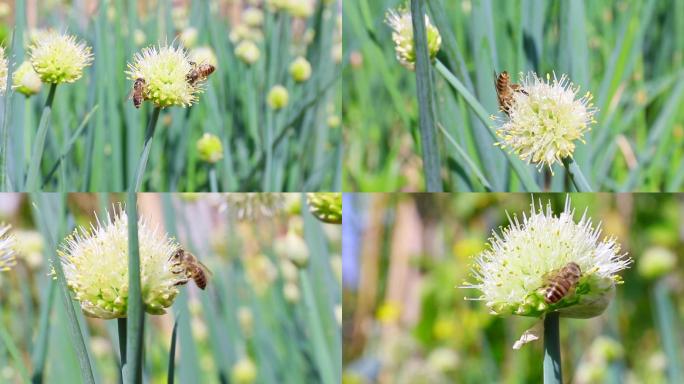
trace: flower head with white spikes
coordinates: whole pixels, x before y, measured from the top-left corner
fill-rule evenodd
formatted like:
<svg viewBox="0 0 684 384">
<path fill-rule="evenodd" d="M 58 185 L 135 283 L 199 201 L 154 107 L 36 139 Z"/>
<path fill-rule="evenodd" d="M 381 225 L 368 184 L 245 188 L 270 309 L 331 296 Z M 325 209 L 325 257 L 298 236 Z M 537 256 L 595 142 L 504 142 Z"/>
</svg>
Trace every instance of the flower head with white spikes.
<svg viewBox="0 0 684 384">
<path fill-rule="evenodd" d="M 567 198 L 563 212 L 557 216 L 553 214 L 550 203 L 544 208 L 540 201 L 538 207 L 532 202 L 530 215 L 523 214 L 522 222 L 516 217 L 509 217 L 510 225 L 500 233 L 494 232 L 490 239 L 489 248 L 479 256 L 471 274 L 477 282 L 464 284 L 463 288 L 475 288 L 483 293 L 478 299 L 486 302 L 493 314 L 541 317 L 546 313 L 557 311 L 564 317 L 587 318 L 599 315 L 607 306 L 614 292 L 614 285 L 622 281 L 617 273 L 630 265 L 631 261 L 626 255 L 620 253 L 620 247 L 613 238 L 600 238 L 601 232 L 600 226 L 594 227 L 585 211 L 578 223 L 574 218 L 574 212 Z M 556 303 L 547 303 L 544 298 L 548 284 L 548 279 L 572 261 L 582 269 L 579 281 Z"/>
<path fill-rule="evenodd" d="M 0 95 L 4 94 L 6 87 L 7 83 L 6 82 L 7 79 L 8 63 L 5 57 L 4 50 L 4 48 L 0 47 Z"/>
<path fill-rule="evenodd" d="M 410 10 L 401 8 L 397 10 L 391 9 L 386 13 L 386 22 L 393 31 L 392 36 L 395 46 L 396 56 L 399 62 L 405 67 L 410 70 L 415 70 L 415 62 L 414 35 L 411 14 Z M 427 45 L 430 58 L 433 61 L 440 49 L 442 40 L 439 31 L 430 21 L 428 15 L 425 15 L 425 26 L 427 38 Z"/>
<path fill-rule="evenodd" d="M 575 141 L 583 142 L 582 138 L 585 132 L 589 131 L 596 112 L 592 102 L 593 95 L 589 92 L 578 98 L 579 86 L 575 86 L 565 74 L 558 78 L 553 73 L 553 80 L 548 73 L 545 81 L 538 77 L 536 73 L 530 72 L 521 76 L 520 84 L 523 91 L 513 93 L 514 100 L 510 108 L 508 117 L 499 117 L 502 126 L 496 131 L 501 141 L 497 145 L 516 153 L 522 160 L 536 164 L 540 170 L 545 164 L 550 169 L 555 162 L 561 163 L 565 157 L 572 157 L 575 147 Z"/>
<path fill-rule="evenodd" d="M 35 71 L 44 83 L 52 84 L 67 83 L 72 83 L 81 78 L 85 67 L 91 65 L 93 58 L 91 48 L 84 43 L 78 41 L 73 35 L 62 34 L 55 31 L 48 31 L 33 41 L 29 47 L 28 54 L 31 63 Z"/>
<path fill-rule="evenodd" d="M 144 79 L 143 98 L 151 101 L 158 107 L 163 108 L 173 106 L 189 107 L 198 100 L 198 95 L 203 89 L 203 77 L 194 82 L 189 82 L 186 77 L 193 68 L 186 50 L 182 47 L 171 44 L 147 47 L 135 54 L 133 62 L 128 64 L 127 76 L 132 81 L 139 79 Z"/>
<path fill-rule="evenodd" d="M 58 253 L 68 285 L 87 316 L 106 319 L 127 317 L 128 281 L 128 219 L 124 210 L 117 214 L 111 216 L 108 212 L 106 221 L 99 220 L 88 228 L 80 227 L 64 240 Z M 141 216 L 138 223 L 142 295 L 145 312 L 152 314 L 163 314 L 166 308 L 170 306 L 179 292 L 177 285 L 188 281 L 180 266 L 172 261 L 172 256 L 179 249 L 179 245 L 158 228 L 151 225 Z"/>
<path fill-rule="evenodd" d="M 16 241 L 14 236 L 10 233 L 11 225 L 2 224 L 0 227 L 0 271 L 5 271 L 10 269 L 14 265 L 16 261 L 15 256 L 15 247 Z"/>
</svg>

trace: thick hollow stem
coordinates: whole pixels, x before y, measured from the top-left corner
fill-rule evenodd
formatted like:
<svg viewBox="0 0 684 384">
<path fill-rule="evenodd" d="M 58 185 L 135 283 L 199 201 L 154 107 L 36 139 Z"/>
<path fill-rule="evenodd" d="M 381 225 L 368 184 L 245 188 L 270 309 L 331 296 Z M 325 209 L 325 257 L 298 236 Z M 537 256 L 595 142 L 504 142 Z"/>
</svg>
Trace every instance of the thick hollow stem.
<svg viewBox="0 0 684 384">
<path fill-rule="evenodd" d="M 563 160 L 566 167 L 571 180 L 577 191 L 582 192 L 593 192 L 592 188 L 579 167 L 575 161 L 569 157 Z"/>
<path fill-rule="evenodd" d="M 129 245 L 128 260 L 129 288 L 127 316 L 128 318 L 127 328 L 126 363 L 124 366 L 124 383 L 142 383 L 143 348 L 144 332 L 144 311 L 142 299 L 140 262 L 139 249 L 137 217 L 137 194 L 131 191 L 128 192 L 127 206 Z"/>
<path fill-rule="evenodd" d="M 38 191 L 40 180 L 40 165 L 45 145 L 46 138 L 50 125 L 50 119 L 52 106 L 56 90 L 57 84 L 51 84 L 47 100 L 44 106 L 36 135 L 32 153 L 25 187 L 25 191 Z"/>
<path fill-rule="evenodd" d="M 559 329 L 559 315 L 557 312 L 553 312 L 546 315 L 544 321 L 544 357 L 543 364 L 544 384 L 558 384 L 562 383 L 561 359 Z"/>
<path fill-rule="evenodd" d="M 152 116 L 149 122 L 146 130 L 143 151 L 140 157 L 136 171 L 135 177 L 133 183 L 134 191 L 139 193 L 149 155 L 157 122 L 161 109 L 160 107 L 155 107 L 153 111 Z"/>
<path fill-rule="evenodd" d="M 210 191 L 213 193 L 218 192 L 218 184 L 216 172 L 216 168 L 215 164 L 211 164 L 209 170 Z"/>
<path fill-rule="evenodd" d="M 424 0 L 411 0 L 411 9 L 414 37 L 417 94 L 419 103 L 419 117 L 423 162 L 425 172 L 426 186 L 428 192 L 441 192 L 443 189 L 441 177 L 441 169 L 439 148 L 436 138 L 436 130 L 434 122 L 433 92 L 431 74 L 431 64 L 427 44 L 427 35 L 425 21 L 426 8 Z"/>
</svg>

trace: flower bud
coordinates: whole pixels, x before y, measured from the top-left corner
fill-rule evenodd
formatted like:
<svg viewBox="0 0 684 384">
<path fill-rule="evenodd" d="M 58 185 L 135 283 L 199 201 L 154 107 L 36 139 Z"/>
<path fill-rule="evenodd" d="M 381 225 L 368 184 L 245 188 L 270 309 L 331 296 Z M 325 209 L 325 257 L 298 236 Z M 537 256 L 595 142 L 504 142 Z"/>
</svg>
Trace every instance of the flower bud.
<svg viewBox="0 0 684 384">
<path fill-rule="evenodd" d="M 386 23 L 390 26 L 393 31 L 392 36 L 395 46 L 396 56 L 399 62 L 408 69 L 415 70 L 415 57 L 413 25 L 410 11 L 404 9 L 402 10 L 390 10 L 386 16 Z M 441 47 L 441 36 L 437 28 L 432 25 L 428 16 L 425 14 L 425 26 L 427 37 L 428 52 L 431 60 L 434 60 Z"/>
<path fill-rule="evenodd" d="M 42 83 L 40 78 L 29 61 L 24 61 L 13 74 L 12 78 L 13 82 L 12 89 L 28 97 L 29 97 L 41 91 Z"/>
<path fill-rule="evenodd" d="M 654 246 L 646 250 L 642 257 L 638 259 L 637 270 L 641 276 L 647 279 L 656 279 L 664 275 L 673 270 L 676 264 L 676 255 L 670 250 L 666 248 L 658 246 Z"/>
<path fill-rule="evenodd" d="M 180 41 L 183 46 L 187 48 L 191 48 L 195 46 L 198 36 L 198 30 L 192 27 L 188 27 L 183 30 L 179 36 Z"/>
<path fill-rule="evenodd" d="M 274 110 L 279 110 L 283 108 L 288 105 L 289 99 L 289 94 L 286 88 L 280 85 L 275 85 L 270 91 L 267 97 L 267 101 L 269 106 Z"/>
<path fill-rule="evenodd" d="M 257 368 L 255 364 L 247 357 L 243 357 L 233 365 L 231 372 L 231 378 L 233 383 L 240 384 L 251 384 L 255 382 L 257 375 Z"/>
<path fill-rule="evenodd" d="M 252 65 L 258 61 L 260 57 L 260 51 L 257 45 L 253 42 L 249 40 L 244 40 L 237 45 L 235 49 L 235 55 L 242 61 L 246 64 Z"/>
<path fill-rule="evenodd" d="M 342 194 L 338 193 L 307 193 L 307 204 L 308 202 L 310 212 L 317 218 L 325 223 L 336 224 L 342 224 Z"/>
<path fill-rule="evenodd" d="M 205 133 L 197 142 L 196 146 L 200 160 L 204 161 L 208 163 L 213 164 L 219 161 L 223 158 L 223 152 L 222 143 L 220 139 L 215 135 L 209 133 Z"/>
<path fill-rule="evenodd" d="M 311 77 L 312 69 L 310 63 L 303 57 L 299 57 L 294 60 L 290 66 L 289 70 L 290 74 L 295 82 L 301 83 L 306 81 Z"/>
</svg>

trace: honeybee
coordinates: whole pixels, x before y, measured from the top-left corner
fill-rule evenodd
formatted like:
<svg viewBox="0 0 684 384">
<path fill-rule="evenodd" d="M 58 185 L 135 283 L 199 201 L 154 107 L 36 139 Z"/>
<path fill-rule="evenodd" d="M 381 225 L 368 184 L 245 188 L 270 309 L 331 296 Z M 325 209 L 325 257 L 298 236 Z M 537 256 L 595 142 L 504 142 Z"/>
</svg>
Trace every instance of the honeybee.
<svg viewBox="0 0 684 384">
<path fill-rule="evenodd" d="M 144 98 L 143 91 L 144 93 L 144 88 L 146 84 L 145 80 L 142 78 L 137 78 L 134 83 L 133 88 L 132 95 L 133 103 L 136 109 L 140 108 L 141 105 Z"/>
<path fill-rule="evenodd" d="M 505 115 L 510 115 L 510 109 L 514 101 L 514 92 L 520 92 L 527 95 L 527 93 L 520 84 L 513 83 L 510 81 L 510 77 L 507 71 L 503 71 L 497 76 L 495 71 L 495 86 L 501 111 L 507 114 Z"/>
<path fill-rule="evenodd" d="M 192 279 L 199 288 L 204 290 L 211 275 L 211 273 L 207 267 L 202 263 L 191 253 L 181 248 L 179 248 L 171 258 L 175 263 L 175 265 L 180 266 L 183 270 L 187 278 L 186 280 L 177 284 L 178 285 L 187 284 L 188 279 Z"/>
<path fill-rule="evenodd" d="M 194 85 L 197 81 L 206 79 L 210 75 L 215 71 L 215 67 L 213 65 L 205 63 L 197 65 L 197 63 L 190 61 L 189 63 L 192 68 L 186 76 L 186 80 L 190 85 Z"/>
<path fill-rule="evenodd" d="M 546 280 L 544 299 L 547 304 L 551 304 L 556 303 L 566 296 L 571 289 L 577 284 L 582 273 L 579 265 L 574 262 L 570 262 L 563 267 L 556 271 L 552 272 L 550 276 Z"/>
</svg>

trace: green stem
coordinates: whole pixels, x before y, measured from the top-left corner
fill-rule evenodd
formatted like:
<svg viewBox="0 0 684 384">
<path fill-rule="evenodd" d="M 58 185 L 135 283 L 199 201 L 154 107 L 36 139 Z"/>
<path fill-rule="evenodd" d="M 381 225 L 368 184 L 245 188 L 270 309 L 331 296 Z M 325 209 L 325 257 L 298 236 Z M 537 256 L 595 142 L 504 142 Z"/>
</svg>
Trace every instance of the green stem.
<svg viewBox="0 0 684 384">
<path fill-rule="evenodd" d="M 49 338 L 50 324 L 49 319 L 54 300 L 54 293 L 56 288 L 57 282 L 52 280 L 48 282 L 46 297 L 44 298 L 45 302 L 41 309 L 38 329 L 39 329 L 31 360 L 34 368 L 32 373 L 31 382 L 37 384 L 44 382 L 44 372 Z"/>
<path fill-rule="evenodd" d="M 213 194 L 214 193 L 218 192 L 218 185 L 215 164 L 210 164 L 209 173 L 210 190 Z"/>
<path fill-rule="evenodd" d="M 178 321 L 180 315 L 177 315 L 173 328 L 171 341 L 169 353 L 169 362 L 167 376 L 167 384 L 173 384 L 175 380 L 175 360 L 177 339 Z"/>
<path fill-rule="evenodd" d="M 568 157 L 563 160 L 571 180 L 577 191 L 582 192 L 592 192 L 593 190 L 589 183 L 582 172 L 580 168 L 572 158 Z"/>
<path fill-rule="evenodd" d="M 150 151 L 153 138 L 155 132 L 156 126 L 161 109 L 160 107 L 155 107 L 152 113 L 152 116 L 149 122 L 146 130 L 143 151 L 140 157 L 136 171 L 134 182 L 134 192 L 139 192 L 144 174 Z"/>
<path fill-rule="evenodd" d="M 40 180 L 39 176 L 40 170 L 40 165 L 44 151 L 46 138 L 50 125 L 50 119 L 52 106 L 56 90 L 57 84 L 51 84 L 48 96 L 44 106 L 34 144 L 25 187 L 25 191 L 33 192 L 39 189 Z"/>
<path fill-rule="evenodd" d="M 121 377 L 124 377 L 125 374 L 123 368 L 127 362 L 127 355 L 126 357 L 127 349 L 127 318 L 118 318 L 117 321 L 118 336 L 120 356 L 120 363 Z"/>
<path fill-rule="evenodd" d="M 411 0 L 411 11 L 414 34 L 415 60 L 415 68 L 417 91 L 419 106 L 419 123 L 421 138 L 423 164 L 425 172 L 427 192 L 443 192 L 441 174 L 440 154 L 436 136 L 434 120 L 433 92 L 432 88 L 430 59 L 427 44 L 427 35 L 425 25 L 425 0 Z"/>
<path fill-rule="evenodd" d="M 546 315 L 544 319 L 544 353 L 543 368 L 544 384 L 562 384 L 561 354 L 560 349 L 559 324 L 559 315 L 557 312 L 553 312 Z"/>
<path fill-rule="evenodd" d="M 314 348 L 314 358 L 318 367 L 322 384 L 333 384 L 339 382 L 339 377 L 336 381 L 333 369 L 333 364 L 328 345 L 325 339 L 325 335 L 313 293 L 314 288 L 310 280 L 308 272 L 303 269 L 300 274 L 303 295 L 310 328 L 312 341 Z"/>
<path fill-rule="evenodd" d="M 134 191 L 129 191 L 127 201 L 128 231 L 129 242 L 128 243 L 128 271 L 129 283 L 127 316 L 128 316 L 127 326 L 126 363 L 124 366 L 124 383 L 141 383 L 142 379 L 144 324 L 144 317 L 142 297 L 138 233 L 137 195 Z"/>
<path fill-rule="evenodd" d="M 655 284 L 654 293 L 658 326 L 664 351 L 667 357 L 667 371 L 670 382 L 673 383 L 678 382 L 684 376 L 684 371 L 682 368 L 682 358 L 678 344 L 679 337 L 676 316 L 676 312 L 669 298 L 669 289 L 665 281 L 662 279 Z"/>
<path fill-rule="evenodd" d="M 5 326 L 2 313 L 0 307 L 0 341 L 10 356 L 15 361 L 17 369 L 21 377 L 24 382 L 28 382 L 29 378 L 28 371 L 22 359 L 23 359 L 22 355 L 19 349 L 12 339 L 11 335 L 9 331 Z"/>
<path fill-rule="evenodd" d="M 457 77 L 451 73 L 447 67 L 438 60 L 436 63 L 436 69 L 453 88 L 463 97 L 465 101 L 473 110 L 479 119 L 480 119 L 494 141 L 498 140 L 496 132 L 490 121 L 489 116 L 484 108 L 475 97 Z M 526 189 L 531 192 L 539 192 L 540 188 L 522 161 L 516 158 L 510 153 L 504 151 L 506 158 L 520 179 Z"/>
</svg>

